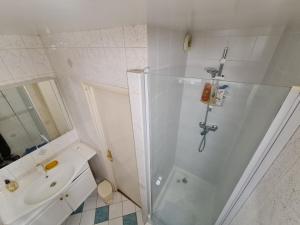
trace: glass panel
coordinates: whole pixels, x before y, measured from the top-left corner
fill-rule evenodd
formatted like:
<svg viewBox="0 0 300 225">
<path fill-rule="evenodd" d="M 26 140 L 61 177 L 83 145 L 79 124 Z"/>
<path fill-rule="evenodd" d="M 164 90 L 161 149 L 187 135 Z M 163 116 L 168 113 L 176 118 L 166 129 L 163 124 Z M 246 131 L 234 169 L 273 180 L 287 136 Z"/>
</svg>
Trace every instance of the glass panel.
<svg viewBox="0 0 300 225">
<path fill-rule="evenodd" d="M 234 188 L 289 92 L 290 88 L 222 81 L 164 76 L 160 76 L 149 74 L 147 78 L 149 86 L 150 132 L 152 195 L 152 218 L 155 224 L 176 225 L 210 225 L 214 224 L 226 203 Z M 202 96 L 205 86 L 215 90 L 216 98 L 211 97 L 210 106 L 203 102 Z M 207 123 L 204 121 L 207 113 Z M 199 146 L 203 151 L 199 153 Z"/>
<path fill-rule="evenodd" d="M 0 92 L 0 147 L 1 145 L 0 154 L 0 168 L 2 168 L 9 164 L 13 161 L 16 160 L 22 156 L 24 152 L 24 146 L 31 146 L 32 141 L 26 130 L 22 125 L 22 124 L 17 116 L 10 106 L 8 101 L 3 93 L 4 92 Z M 13 149 L 14 155 L 12 160 L 10 149 Z M 9 145 L 5 144 L 9 142 Z"/>
<path fill-rule="evenodd" d="M 19 118 L 22 124 L 26 130 L 27 130 L 32 141 L 31 146 L 27 146 L 27 147 L 31 147 L 36 145 L 40 145 L 43 141 L 40 136 L 40 135 L 44 135 L 47 139 L 49 138 L 47 133 L 36 111 L 35 110 L 33 105 L 30 100 L 29 96 L 26 92 L 24 87 L 22 86 L 20 87 L 13 88 L 7 89 L 2 91 L 6 98 L 9 102 L 14 111 Z"/>
</svg>

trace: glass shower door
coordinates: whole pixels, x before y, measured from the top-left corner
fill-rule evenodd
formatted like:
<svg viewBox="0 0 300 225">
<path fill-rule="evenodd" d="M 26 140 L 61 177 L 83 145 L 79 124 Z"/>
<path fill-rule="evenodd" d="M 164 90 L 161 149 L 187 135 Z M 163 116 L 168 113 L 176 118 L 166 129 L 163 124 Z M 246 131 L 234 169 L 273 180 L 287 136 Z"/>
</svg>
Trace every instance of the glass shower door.
<svg viewBox="0 0 300 225">
<path fill-rule="evenodd" d="M 205 85 L 216 81 L 172 76 L 150 75 L 146 76 L 149 88 L 150 134 L 151 175 L 152 218 L 154 225 L 214 225 L 238 181 L 289 92 L 290 88 L 222 81 L 218 81 L 218 86 L 221 90 L 217 97 L 224 96 L 221 100 L 217 100 L 217 104 L 208 107 L 201 99 Z M 204 132 L 203 124 L 207 115 L 207 121 L 206 126 L 215 128 L 215 129 Z M 205 135 L 205 144 L 203 151 L 199 151 L 200 144 Z"/>
</svg>

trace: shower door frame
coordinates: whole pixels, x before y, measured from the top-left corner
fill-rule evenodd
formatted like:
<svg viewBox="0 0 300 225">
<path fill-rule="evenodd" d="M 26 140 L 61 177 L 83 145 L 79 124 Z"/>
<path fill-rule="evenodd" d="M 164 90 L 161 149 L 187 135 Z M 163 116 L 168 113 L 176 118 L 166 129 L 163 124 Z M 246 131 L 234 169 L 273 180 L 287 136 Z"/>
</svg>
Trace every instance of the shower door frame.
<svg viewBox="0 0 300 225">
<path fill-rule="evenodd" d="M 300 87 L 291 87 L 290 91 L 273 121 L 247 166 L 226 203 L 215 224 L 216 225 L 230 225 L 233 219 L 246 201 L 277 157 L 294 133 L 300 122 L 297 118 L 300 118 Z M 151 183 L 150 160 L 150 127 L 149 112 L 150 112 L 148 99 L 148 90 L 149 86 L 147 80 L 148 76 L 147 72 L 144 72 L 144 104 L 145 110 L 144 115 L 144 119 L 146 130 L 144 139 L 145 143 L 145 149 L 146 160 L 145 160 L 147 179 L 147 188 L 148 216 L 150 219 L 147 224 L 151 223 L 151 213 L 152 209 L 151 194 Z"/>
<path fill-rule="evenodd" d="M 296 130 L 300 123 L 300 87 L 292 87 L 289 93 L 271 124 L 268 130 L 251 159 L 234 189 L 217 220 L 214 225 L 230 225 L 230 224 L 248 198 L 254 190 L 272 164 L 274 162 Z"/>
</svg>

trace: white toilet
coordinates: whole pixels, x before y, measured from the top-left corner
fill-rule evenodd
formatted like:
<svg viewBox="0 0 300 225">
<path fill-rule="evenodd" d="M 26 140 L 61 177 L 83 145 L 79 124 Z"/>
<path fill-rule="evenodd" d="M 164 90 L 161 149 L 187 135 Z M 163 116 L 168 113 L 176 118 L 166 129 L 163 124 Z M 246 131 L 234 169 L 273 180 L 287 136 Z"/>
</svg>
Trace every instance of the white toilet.
<svg viewBox="0 0 300 225">
<path fill-rule="evenodd" d="M 113 192 L 112 186 L 110 182 L 106 180 L 102 181 L 98 186 L 98 193 L 101 198 L 104 202 L 108 204 L 112 202 Z"/>
</svg>

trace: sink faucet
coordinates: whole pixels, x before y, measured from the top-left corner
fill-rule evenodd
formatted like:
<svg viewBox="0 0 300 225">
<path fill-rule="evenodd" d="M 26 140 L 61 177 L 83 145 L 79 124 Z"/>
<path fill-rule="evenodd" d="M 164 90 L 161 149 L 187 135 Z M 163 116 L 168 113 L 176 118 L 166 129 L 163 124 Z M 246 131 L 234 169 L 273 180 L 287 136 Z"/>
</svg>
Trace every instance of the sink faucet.
<svg viewBox="0 0 300 225">
<path fill-rule="evenodd" d="M 36 165 L 37 170 L 42 173 L 44 174 L 45 178 L 48 178 L 48 176 L 47 172 L 44 167 L 41 163 L 40 163 Z"/>
</svg>

